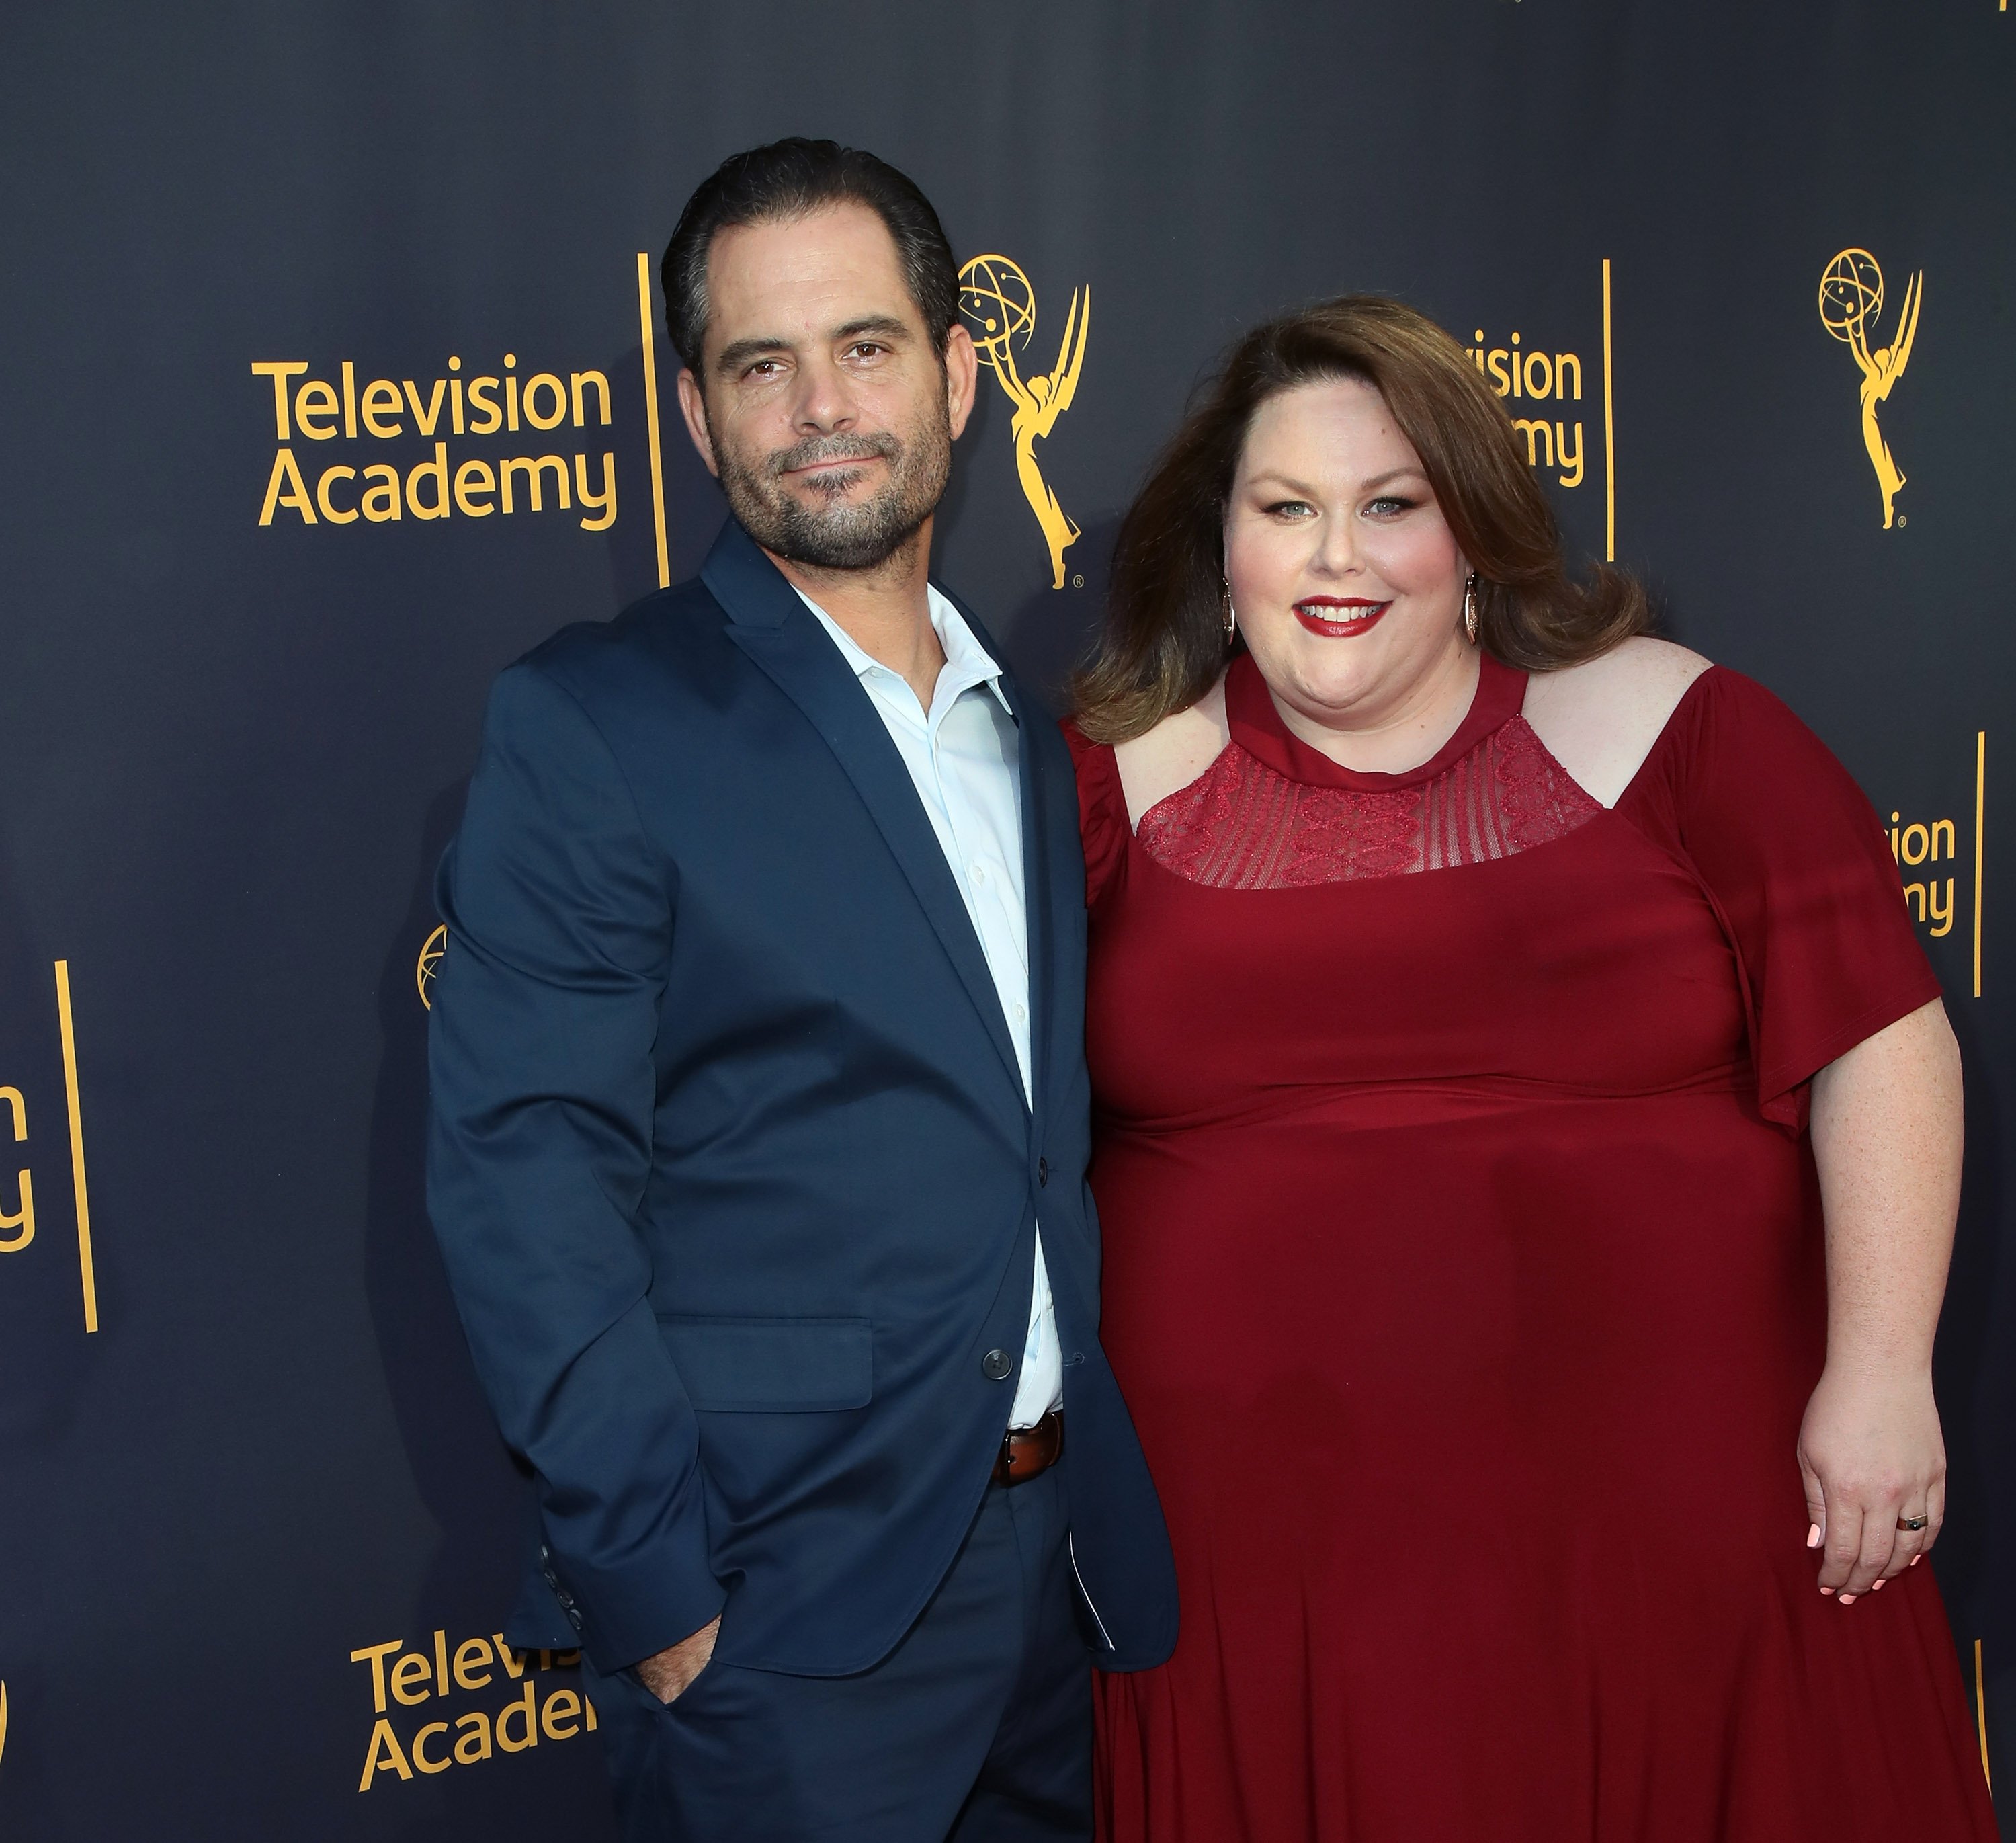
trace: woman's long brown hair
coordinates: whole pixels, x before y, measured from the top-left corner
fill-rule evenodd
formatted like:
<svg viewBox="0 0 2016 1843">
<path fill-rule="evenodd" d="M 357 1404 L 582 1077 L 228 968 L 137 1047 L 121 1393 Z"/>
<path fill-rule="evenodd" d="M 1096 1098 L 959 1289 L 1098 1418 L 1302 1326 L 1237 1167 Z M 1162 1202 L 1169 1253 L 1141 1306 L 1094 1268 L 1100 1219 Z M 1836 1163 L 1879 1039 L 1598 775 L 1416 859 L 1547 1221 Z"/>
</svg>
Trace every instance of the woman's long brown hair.
<svg viewBox="0 0 2016 1843">
<path fill-rule="evenodd" d="M 1476 572 L 1480 644 L 1506 665 L 1543 672 L 1594 658 L 1651 625 L 1642 587 L 1627 573 L 1598 564 L 1585 584 L 1568 575 L 1557 523 L 1503 405 L 1458 344 L 1427 318 L 1395 301 L 1350 295 L 1282 316 L 1250 332 L 1234 346 L 1162 454 L 1121 524 L 1113 559 L 1106 625 L 1096 655 L 1071 681 L 1075 723 L 1094 741 L 1125 741 L 1198 701 L 1216 681 L 1226 658 L 1222 609 L 1223 521 L 1240 453 L 1255 412 L 1269 397 L 1306 384 L 1349 377 L 1372 384 L 1415 449 L 1457 544 Z"/>
</svg>

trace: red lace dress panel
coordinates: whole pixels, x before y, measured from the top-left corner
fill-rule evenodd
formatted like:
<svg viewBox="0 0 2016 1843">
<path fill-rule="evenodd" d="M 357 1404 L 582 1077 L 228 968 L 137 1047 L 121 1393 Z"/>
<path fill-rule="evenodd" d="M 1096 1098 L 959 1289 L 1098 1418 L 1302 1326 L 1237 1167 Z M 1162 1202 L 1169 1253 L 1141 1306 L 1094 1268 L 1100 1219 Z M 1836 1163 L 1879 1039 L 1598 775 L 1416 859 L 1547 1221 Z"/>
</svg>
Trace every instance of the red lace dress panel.
<svg viewBox="0 0 2016 1843">
<path fill-rule="evenodd" d="M 1300 759 L 1274 763 L 1253 749 L 1282 747 L 1277 719 L 1269 729 L 1247 706 L 1269 694 L 1249 659 L 1241 658 L 1228 678 L 1227 698 L 1234 739 L 1197 781 L 1158 803 L 1141 818 L 1136 839 L 1158 864 L 1192 882 L 1232 891 L 1300 888 L 1420 872 L 1505 858 L 1566 835 L 1604 810 L 1553 759 L 1518 712 L 1525 677 L 1487 660 L 1471 715 L 1422 776 L 1357 774 L 1287 738 Z"/>
</svg>

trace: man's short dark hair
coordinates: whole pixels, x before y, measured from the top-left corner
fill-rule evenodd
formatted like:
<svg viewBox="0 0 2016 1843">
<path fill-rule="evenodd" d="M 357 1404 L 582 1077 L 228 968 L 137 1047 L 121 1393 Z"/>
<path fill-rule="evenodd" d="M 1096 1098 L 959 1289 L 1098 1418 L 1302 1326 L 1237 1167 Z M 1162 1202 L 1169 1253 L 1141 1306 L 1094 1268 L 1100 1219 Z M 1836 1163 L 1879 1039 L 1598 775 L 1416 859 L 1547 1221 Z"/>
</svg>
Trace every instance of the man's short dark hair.
<svg viewBox="0 0 2016 1843">
<path fill-rule="evenodd" d="M 670 337 L 685 364 L 698 373 L 708 314 L 707 263 L 715 234 L 731 226 L 789 220 L 837 204 L 855 203 L 876 211 L 892 236 L 910 294 L 940 352 L 956 318 L 959 290 L 957 265 L 936 212 L 913 180 L 873 154 L 830 141 L 790 138 L 732 156 L 700 185 L 689 199 L 667 248 L 661 269 Z"/>
</svg>

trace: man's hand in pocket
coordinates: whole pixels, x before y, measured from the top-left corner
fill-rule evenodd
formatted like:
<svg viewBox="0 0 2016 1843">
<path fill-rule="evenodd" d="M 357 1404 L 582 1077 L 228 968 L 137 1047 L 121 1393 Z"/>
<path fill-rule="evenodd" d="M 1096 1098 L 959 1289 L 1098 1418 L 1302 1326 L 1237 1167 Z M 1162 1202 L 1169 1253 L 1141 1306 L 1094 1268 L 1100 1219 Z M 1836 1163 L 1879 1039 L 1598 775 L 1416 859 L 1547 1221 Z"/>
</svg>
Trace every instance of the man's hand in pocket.
<svg viewBox="0 0 2016 1843">
<path fill-rule="evenodd" d="M 682 1641 L 638 1663 L 634 1668 L 638 1679 L 662 1703 L 670 1705 L 685 1691 L 711 1659 L 715 1646 L 720 1621 L 718 1616 L 701 1629 Z"/>
</svg>

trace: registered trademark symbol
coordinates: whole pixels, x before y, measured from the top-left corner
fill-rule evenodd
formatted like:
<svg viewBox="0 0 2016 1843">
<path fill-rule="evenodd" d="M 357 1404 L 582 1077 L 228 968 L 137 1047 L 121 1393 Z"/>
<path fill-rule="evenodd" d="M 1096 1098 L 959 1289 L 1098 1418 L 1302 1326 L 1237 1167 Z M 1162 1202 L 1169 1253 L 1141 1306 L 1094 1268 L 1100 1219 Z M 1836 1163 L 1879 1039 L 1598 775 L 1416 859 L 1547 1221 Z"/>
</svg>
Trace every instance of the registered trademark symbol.
<svg viewBox="0 0 2016 1843">
<path fill-rule="evenodd" d="M 1900 514 L 1897 520 L 1898 525 L 1900 528 L 1905 526 L 1908 521 L 1907 516 Z"/>
<path fill-rule="evenodd" d="M 1074 588 L 1082 589 L 1084 586 L 1084 578 L 1082 574 L 1075 574 L 1072 578 L 1072 585 Z"/>
</svg>

